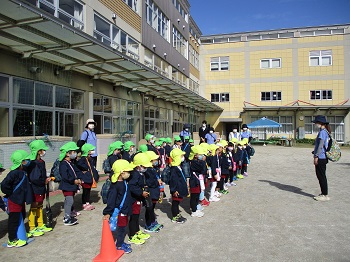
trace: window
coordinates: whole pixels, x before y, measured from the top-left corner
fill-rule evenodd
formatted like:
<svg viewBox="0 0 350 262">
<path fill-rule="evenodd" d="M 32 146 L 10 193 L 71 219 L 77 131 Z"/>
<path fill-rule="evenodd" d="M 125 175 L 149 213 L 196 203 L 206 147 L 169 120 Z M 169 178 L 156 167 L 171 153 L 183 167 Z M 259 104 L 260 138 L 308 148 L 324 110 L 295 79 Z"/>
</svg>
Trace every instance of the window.
<svg viewBox="0 0 350 262">
<path fill-rule="evenodd" d="M 136 12 L 137 14 L 138 12 L 138 5 L 137 7 L 138 0 L 123 0 L 128 6 L 132 8 L 132 10 Z"/>
<path fill-rule="evenodd" d="M 310 93 L 310 100 L 332 100 L 332 90 L 311 90 Z"/>
<path fill-rule="evenodd" d="M 309 54 L 309 65 L 312 66 L 328 66 L 332 65 L 332 50 L 317 50 L 313 51 L 310 51 Z"/>
<path fill-rule="evenodd" d="M 165 39 L 169 42 L 170 42 L 169 31 L 169 20 L 165 15 L 159 8 L 152 0 L 146 0 L 146 17 L 147 23 Z"/>
<path fill-rule="evenodd" d="M 211 94 L 211 102 L 228 102 L 230 101 L 230 97 L 229 93 L 217 93 L 215 94 Z"/>
<path fill-rule="evenodd" d="M 260 67 L 261 69 L 276 68 L 281 68 L 281 58 L 274 58 L 270 59 L 261 59 L 260 63 Z"/>
<path fill-rule="evenodd" d="M 223 57 L 213 57 L 211 58 L 210 69 L 212 71 L 225 71 L 229 70 L 229 57 L 227 56 Z"/>
<path fill-rule="evenodd" d="M 188 42 L 180 32 L 174 27 L 173 28 L 173 47 L 187 59 L 188 57 Z"/>
<path fill-rule="evenodd" d="M 134 39 L 113 24 L 110 23 L 105 19 L 99 15 L 95 14 L 94 17 L 94 26 L 93 37 L 101 41 L 104 45 L 109 46 L 131 57 L 136 60 L 139 60 L 139 43 Z"/>
<path fill-rule="evenodd" d="M 26 0 L 35 5 L 39 8 L 55 16 L 76 28 L 83 30 L 84 28 L 84 21 L 83 17 L 84 9 L 84 5 L 80 1 L 74 0 Z"/>
<path fill-rule="evenodd" d="M 279 101 L 283 100 L 281 98 L 281 92 L 279 91 L 273 91 L 269 92 L 261 92 L 261 101 Z"/>
<path fill-rule="evenodd" d="M 195 68 L 199 69 L 199 55 L 197 51 L 190 45 L 189 46 L 189 57 L 190 62 Z"/>
<path fill-rule="evenodd" d="M 172 0 L 173 4 L 178 11 L 179 11 L 180 15 L 184 18 L 187 23 L 188 21 L 188 15 L 180 3 L 179 0 Z"/>
<path fill-rule="evenodd" d="M 167 109 L 150 106 L 146 105 L 145 108 L 144 115 L 145 123 L 144 130 L 145 134 L 148 133 L 155 135 L 157 137 L 164 137 L 169 136 L 170 127 L 169 125 L 168 114 L 169 114 Z"/>
</svg>

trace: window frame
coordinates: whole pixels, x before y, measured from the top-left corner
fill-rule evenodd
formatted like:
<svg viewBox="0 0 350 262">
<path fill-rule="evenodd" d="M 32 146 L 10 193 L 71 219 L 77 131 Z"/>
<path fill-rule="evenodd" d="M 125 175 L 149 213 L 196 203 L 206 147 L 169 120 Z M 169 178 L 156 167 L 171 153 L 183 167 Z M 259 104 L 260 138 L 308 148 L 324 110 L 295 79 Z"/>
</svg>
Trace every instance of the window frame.
<svg viewBox="0 0 350 262">
<path fill-rule="evenodd" d="M 221 102 L 219 103 L 224 102 L 222 103 L 227 102 L 229 103 L 230 101 L 230 93 L 228 92 L 224 92 L 222 93 L 211 93 L 211 97 L 210 101 L 213 102 Z"/>
<path fill-rule="evenodd" d="M 230 69 L 230 57 L 228 56 L 220 56 L 218 57 L 210 57 L 210 71 L 229 71 Z M 214 64 L 216 65 L 217 63 L 217 68 L 216 70 L 213 66 Z M 226 64 L 227 62 L 227 67 L 223 67 L 224 62 Z M 216 61 L 213 61 L 214 60 Z M 222 61 L 223 60 L 225 61 Z"/>
<path fill-rule="evenodd" d="M 260 69 L 277 69 L 282 68 L 282 58 L 262 58 L 264 59 L 260 59 Z M 273 66 L 273 61 L 276 61 L 274 60 L 279 60 L 279 67 L 273 67 L 272 64 Z M 263 62 L 263 61 L 267 61 L 269 66 L 268 67 L 264 67 L 262 66 Z"/>
<path fill-rule="evenodd" d="M 260 100 L 260 101 L 264 102 L 262 101 L 282 101 L 282 91 L 261 91 Z M 262 98 L 266 97 L 265 98 L 265 99 Z M 276 99 L 273 98 L 276 97 Z"/>
<path fill-rule="evenodd" d="M 317 90 L 310 90 L 309 93 L 309 100 L 333 100 L 333 90 L 331 89 L 319 89 Z M 326 92 L 325 95 L 327 97 L 324 97 L 324 92 Z M 319 94 L 317 93 L 318 91 L 319 93 Z M 330 99 L 329 97 L 330 95 Z M 313 93 L 315 94 L 312 94 Z"/>
<path fill-rule="evenodd" d="M 333 64 L 333 54 L 332 49 L 327 49 L 329 50 L 313 50 L 309 51 L 309 65 L 310 67 L 323 66 L 332 66 Z M 330 58 L 330 63 L 328 64 L 323 64 L 323 58 Z M 318 59 L 318 64 L 316 65 L 315 66 L 311 61 L 316 58 Z M 318 56 L 316 53 L 317 51 L 319 54 Z M 327 54 L 328 51 L 331 54 Z M 324 52 L 324 54 L 321 53 Z"/>
</svg>

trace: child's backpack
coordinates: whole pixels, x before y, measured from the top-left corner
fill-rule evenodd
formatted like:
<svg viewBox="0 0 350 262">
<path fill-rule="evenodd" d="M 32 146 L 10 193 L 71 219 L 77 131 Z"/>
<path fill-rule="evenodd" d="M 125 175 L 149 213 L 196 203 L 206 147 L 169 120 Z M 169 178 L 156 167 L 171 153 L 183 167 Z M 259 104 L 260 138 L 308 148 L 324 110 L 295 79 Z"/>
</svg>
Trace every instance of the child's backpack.
<svg viewBox="0 0 350 262">
<path fill-rule="evenodd" d="M 111 166 L 109 162 L 108 158 L 104 160 L 103 163 L 102 167 L 103 169 L 105 174 L 110 173 L 111 173 Z"/>
<path fill-rule="evenodd" d="M 251 147 L 250 152 L 250 156 L 254 156 L 255 152 L 255 151 L 254 147 L 250 146 Z"/>
<path fill-rule="evenodd" d="M 54 182 L 58 183 L 61 182 L 62 178 L 59 172 L 59 167 L 60 163 L 59 159 L 56 159 L 54 163 L 52 168 L 51 169 L 50 176 L 54 178 Z"/>
<path fill-rule="evenodd" d="M 170 176 L 170 167 L 168 166 L 166 166 L 162 172 L 161 175 L 161 180 L 166 184 L 170 183 L 169 182 Z"/>
<path fill-rule="evenodd" d="M 108 178 L 103 185 L 101 190 L 100 194 L 102 198 L 103 204 L 107 204 L 107 197 L 109 189 L 111 184 L 111 180 Z"/>
<path fill-rule="evenodd" d="M 339 161 L 339 160 L 341 157 L 341 152 L 340 147 L 338 143 L 331 135 L 328 131 L 326 132 L 328 133 L 330 140 L 329 138 L 328 146 L 326 149 L 326 156 L 330 161 L 335 162 Z"/>
</svg>

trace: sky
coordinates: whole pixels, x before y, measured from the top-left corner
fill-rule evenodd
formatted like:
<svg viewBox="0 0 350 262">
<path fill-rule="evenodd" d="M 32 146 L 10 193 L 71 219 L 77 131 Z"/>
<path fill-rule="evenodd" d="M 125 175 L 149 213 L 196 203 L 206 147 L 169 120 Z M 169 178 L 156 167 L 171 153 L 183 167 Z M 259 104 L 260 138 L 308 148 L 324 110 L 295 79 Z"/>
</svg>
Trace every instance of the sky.
<svg viewBox="0 0 350 262">
<path fill-rule="evenodd" d="M 231 33 L 275 29 L 301 27 L 350 23 L 350 0 L 218 0 L 214 1 L 206 0 L 188 0 L 191 6 L 190 13 L 204 35 Z"/>
</svg>

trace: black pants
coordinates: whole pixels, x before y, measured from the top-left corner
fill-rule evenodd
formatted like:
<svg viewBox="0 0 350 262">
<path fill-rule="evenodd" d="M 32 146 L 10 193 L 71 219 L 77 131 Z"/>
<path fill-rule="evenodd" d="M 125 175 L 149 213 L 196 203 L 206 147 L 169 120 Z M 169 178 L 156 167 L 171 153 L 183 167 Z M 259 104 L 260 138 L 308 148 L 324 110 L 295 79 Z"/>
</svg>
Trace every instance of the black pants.
<svg viewBox="0 0 350 262">
<path fill-rule="evenodd" d="M 129 237 L 131 238 L 140 230 L 139 225 L 139 214 L 132 214 L 130 218 L 129 225 Z"/>
<path fill-rule="evenodd" d="M 19 225 L 21 221 L 20 220 L 21 216 L 21 212 L 11 212 L 9 213 L 8 224 L 8 237 L 10 241 L 13 241 L 17 239 L 17 232 Z"/>
<path fill-rule="evenodd" d="M 145 213 L 146 226 L 150 227 L 149 226 L 155 221 L 155 215 L 154 211 L 155 207 L 155 203 L 151 203 L 153 204 L 151 206 L 146 208 Z"/>
<path fill-rule="evenodd" d="M 242 174 L 246 172 L 247 172 L 247 164 L 243 164 L 242 168 L 241 173 Z"/>
<path fill-rule="evenodd" d="M 180 202 L 175 200 L 172 200 L 172 205 L 171 209 L 172 213 L 172 216 L 175 217 L 180 213 L 179 208 L 179 206 Z"/>
<path fill-rule="evenodd" d="M 190 198 L 190 205 L 192 212 L 196 212 L 197 210 L 197 206 L 199 202 L 199 195 L 201 194 L 197 193 L 191 193 Z"/>
<path fill-rule="evenodd" d="M 328 162 L 328 160 L 326 159 L 318 159 L 318 165 L 315 166 L 316 175 L 319 181 L 320 186 L 322 195 L 328 195 L 328 187 L 326 175 L 326 165 Z"/>
<path fill-rule="evenodd" d="M 224 178 L 222 177 L 221 177 L 219 182 L 218 180 L 217 188 L 219 188 L 219 190 L 224 190 Z"/>
<path fill-rule="evenodd" d="M 83 205 L 87 203 L 90 203 L 90 198 L 91 188 L 83 188 L 82 199 L 82 203 Z"/>
<path fill-rule="evenodd" d="M 116 246 L 118 247 L 122 247 L 121 246 L 124 242 L 125 235 L 126 229 L 126 227 L 117 227 L 117 242 Z"/>
</svg>

